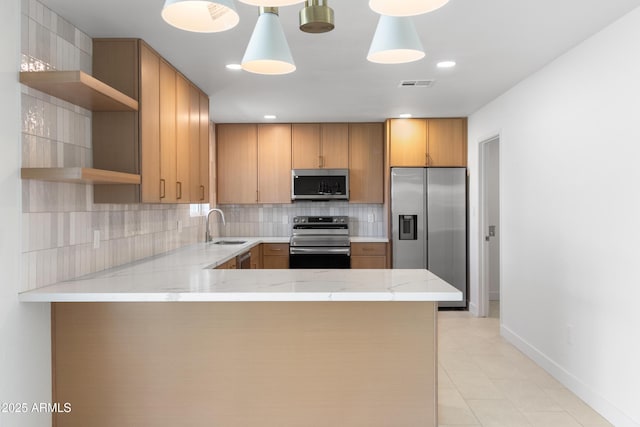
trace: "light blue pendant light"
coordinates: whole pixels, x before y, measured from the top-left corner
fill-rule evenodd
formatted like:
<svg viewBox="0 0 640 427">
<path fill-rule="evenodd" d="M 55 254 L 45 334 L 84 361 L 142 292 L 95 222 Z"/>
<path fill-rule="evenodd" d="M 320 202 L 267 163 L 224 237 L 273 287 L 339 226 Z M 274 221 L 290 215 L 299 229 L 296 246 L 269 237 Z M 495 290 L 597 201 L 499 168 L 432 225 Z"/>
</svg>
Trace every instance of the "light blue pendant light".
<svg viewBox="0 0 640 427">
<path fill-rule="evenodd" d="M 241 63 L 243 69 L 253 73 L 274 75 L 292 73 L 296 68 L 289 47 L 279 20 L 277 7 L 260 7 L 260 14 Z"/>
<path fill-rule="evenodd" d="M 164 20 L 171 25 L 177 28 L 188 31 L 206 33 L 225 31 L 234 27 L 239 23 L 239 16 L 235 8 L 233 0 L 166 0 L 161 15 Z"/>
<path fill-rule="evenodd" d="M 447 4 L 449 0 L 370 0 L 369 3 L 370 8 L 378 14 L 392 16 L 412 16 L 427 13 L 435 10 Z"/>
<path fill-rule="evenodd" d="M 422 59 L 425 55 L 424 50 L 414 26 L 411 17 L 400 17 L 381 15 L 371 44 L 367 59 L 372 62 L 384 64 L 395 64 L 411 62 Z"/>
</svg>

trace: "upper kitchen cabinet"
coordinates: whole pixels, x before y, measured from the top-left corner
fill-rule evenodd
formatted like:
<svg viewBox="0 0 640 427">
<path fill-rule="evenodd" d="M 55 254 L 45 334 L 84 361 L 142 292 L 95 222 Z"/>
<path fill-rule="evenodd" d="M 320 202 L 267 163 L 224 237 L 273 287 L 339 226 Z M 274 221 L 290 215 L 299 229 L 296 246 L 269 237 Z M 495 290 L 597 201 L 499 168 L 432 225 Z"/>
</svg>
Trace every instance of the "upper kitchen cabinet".
<svg viewBox="0 0 640 427">
<path fill-rule="evenodd" d="M 290 174 L 292 126 L 288 124 L 259 124 L 258 129 L 258 203 L 291 203 L 291 172 Z"/>
<path fill-rule="evenodd" d="M 467 166 L 467 138 L 466 119 L 460 118 L 447 118 L 443 119 L 428 119 L 428 166 Z"/>
<path fill-rule="evenodd" d="M 387 121 L 390 153 L 389 159 L 391 167 L 460 166 L 466 166 L 467 147 L 466 132 L 466 118 L 447 118 L 445 119 L 391 119 Z"/>
<path fill-rule="evenodd" d="M 287 203 L 291 203 L 291 177 L 290 173 L 291 157 L 291 124 L 220 124 L 216 126 L 218 204 Z"/>
<path fill-rule="evenodd" d="M 94 166 L 98 168 L 141 174 L 141 186 L 105 186 L 94 190 L 94 202 L 99 203 L 200 203 L 206 201 L 208 192 L 208 120 L 203 120 L 203 116 L 208 114 L 208 97 L 192 84 L 141 39 L 93 39 L 93 73 L 98 78 L 137 100 L 139 104 L 139 112 L 98 112 L 93 115 L 93 144 Z M 206 174 L 202 167 L 203 163 L 207 164 Z M 198 91 L 197 97 L 193 91 L 193 87 Z M 207 159 L 200 159 L 205 154 Z"/>
<path fill-rule="evenodd" d="M 350 203 L 383 203 L 383 140 L 384 132 L 382 123 L 350 123 L 349 128 L 349 159 Z"/>
<path fill-rule="evenodd" d="M 217 165 L 216 169 L 217 175 L 217 200 L 219 204 L 256 204 L 258 199 L 257 178 L 257 124 L 217 124 L 216 129 Z"/>
<path fill-rule="evenodd" d="M 349 126 L 345 123 L 311 123 L 307 124 L 292 124 L 292 169 L 337 168 L 348 168 L 348 152 Z"/>
<path fill-rule="evenodd" d="M 419 166 L 427 166 L 427 122 L 423 119 L 391 119 L 386 122 L 389 127 L 390 143 L 390 166 L 394 167 Z"/>
</svg>

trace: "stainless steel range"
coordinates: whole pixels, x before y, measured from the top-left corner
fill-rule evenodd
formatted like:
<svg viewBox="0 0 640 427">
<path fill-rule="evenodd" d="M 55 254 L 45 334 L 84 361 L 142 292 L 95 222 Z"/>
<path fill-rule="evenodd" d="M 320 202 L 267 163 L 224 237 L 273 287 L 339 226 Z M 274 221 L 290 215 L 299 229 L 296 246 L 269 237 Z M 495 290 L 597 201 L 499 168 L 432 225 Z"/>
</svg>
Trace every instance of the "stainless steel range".
<svg viewBox="0 0 640 427">
<path fill-rule="evenodd" d="M 290 268 L 322 268 L 345 269 L 350 268 L 350 253 L 349 222 L 347 216 L 300 216 L 294 218 L 290 243 Z"/>
</svg>

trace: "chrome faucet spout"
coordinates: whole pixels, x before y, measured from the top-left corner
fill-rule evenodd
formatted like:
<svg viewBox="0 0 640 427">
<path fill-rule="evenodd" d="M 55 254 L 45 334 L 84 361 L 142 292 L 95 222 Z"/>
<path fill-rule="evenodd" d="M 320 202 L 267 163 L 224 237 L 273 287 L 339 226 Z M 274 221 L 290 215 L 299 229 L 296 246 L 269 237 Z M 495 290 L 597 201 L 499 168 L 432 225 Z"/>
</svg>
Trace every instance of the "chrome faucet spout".
<svg viewBox="0 0 640 427">
<path fill-rule="evenodd" d="M 212 241 L 212 236 L 210 232 L 210 226 L 209 224 L 210 220 L 210 216 L 212 212 L 216 212 L 220 214 L 221 219 L 223 225 L 226 225 L 225 217 L 223 211 L 217 208 L 212 208 L 207 212 L 206 217 L 206 225 L 205 242 L 209 242 Z"/>
</svg>

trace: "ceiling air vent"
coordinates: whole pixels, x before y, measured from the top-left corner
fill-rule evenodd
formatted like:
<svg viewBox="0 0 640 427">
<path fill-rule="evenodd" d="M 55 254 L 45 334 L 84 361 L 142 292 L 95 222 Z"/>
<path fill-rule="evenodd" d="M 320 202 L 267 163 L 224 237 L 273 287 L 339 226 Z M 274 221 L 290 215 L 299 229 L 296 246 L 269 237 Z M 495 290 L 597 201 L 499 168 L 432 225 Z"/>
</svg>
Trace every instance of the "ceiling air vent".
<svg viewBox="0 0 640 427">
<path fill-rule="evenodd" d="M 432 87 L 435 83 L 435 80 L 405 80 L 401 81 L 398 87 L 415 88 L 428 88 Z"/>
</svg>

